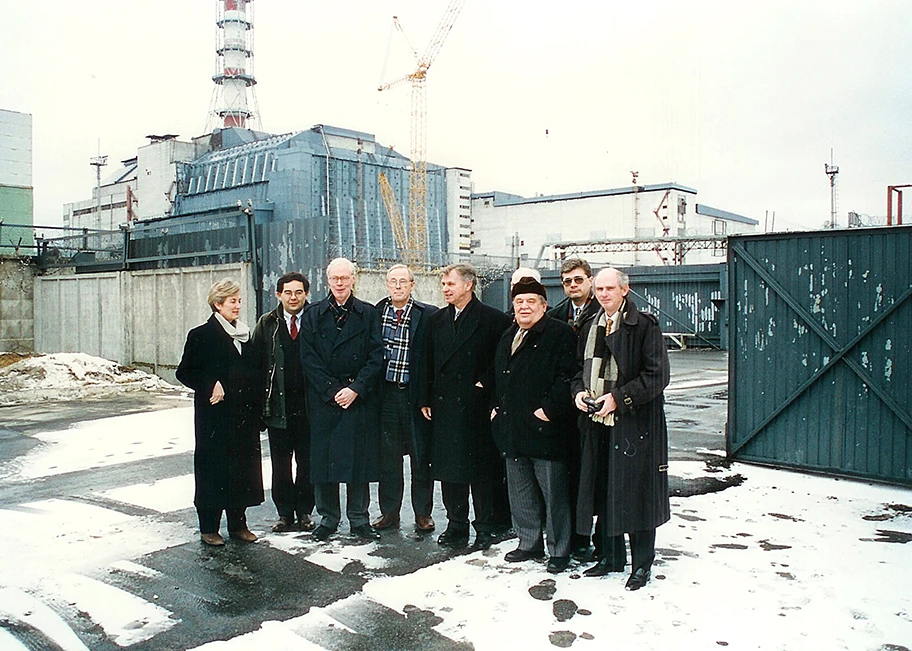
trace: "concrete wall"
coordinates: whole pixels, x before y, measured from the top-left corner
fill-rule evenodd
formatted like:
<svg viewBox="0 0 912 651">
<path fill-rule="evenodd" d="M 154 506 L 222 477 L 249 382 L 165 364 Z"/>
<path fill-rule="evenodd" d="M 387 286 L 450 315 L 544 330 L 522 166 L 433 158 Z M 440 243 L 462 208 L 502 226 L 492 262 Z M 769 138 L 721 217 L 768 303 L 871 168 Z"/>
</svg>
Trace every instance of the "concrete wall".
<svg viewBox="0 0 912 651">
<path fill-rule="evenodd" d="M 34 278 L 34 350 L 45 353 L 62 352 L 82 352 L 154 373 L 174 383 L 174 372 L 181 356 L 188 331 L 208 319 L 211 313 L 207 303 L 208 290 L 212 283 L 227 276 L 242 284 L 243 318 L 252 328 L 257 319 L 255 303 L 252 299 L 254 278 L 249 263 L 190 268 L 86 274 L 62 273 Z M 384 271 L 361 270 L 356 283 L 356 294 L 360 299 L 375 303 L 387 295 Z M 415 298 L 435 305 L 443 305 L 438 273 L 416 276 Z M 32 294 L 30 283 L 27 290 L 17 290 L 16 296 L 23 301 Z M 272 310 L 278 302 L 266 301 L 264 311 Z M 4 265 L 2 277 L 15 276 Z M 312 294 L 312 301 L 323 299 L 323 294 Z M 32 312 L 30 299 L 26 313 L 30 316 Z M 0 319 L 5 332 L 6 316 Z M 7 303 L 5 297 L 2 303 L 6 315 Z M 31 320 L 27 325 L 31 334 Z"/>
<path fill-rule="evenodd" d="M 140 368 L 174 382 L 174 370 L 179 362 L 188 330 L 208 319 L 211 312 L 207 304 L 208 290 L 212 283 L 227 276 L 242 284 L 243 319 L 252 326 L 255 322 L 255 305 L 253 300 L 253 278 L 249 263 L 192 268 L 70 275 L 47 275 L 36 278 L 34 291 L 35 349 L 40 352 L 82 352 Z"/>
<path fill-rule="evenodd" d="M 359 270 L 354 293 L 359 298 L 374 304 L 389 294 L 385 285 L 386 271 L 368 270 Z M 438 273 L 422 274 L 415 274 L 416 284 L 412 294 L 416 300 L 441 307 L 444 303 L 440 282 L 440 277 Z M 311 295 L 311 301 L 323 299 L 323 295 Z"/>
<path fill-rule="evenodd" d="M 34 350 L 34 339 L 33 302 L 34 280 L 37 270 L 33 265 L 20 259 L 9 258 L 0 260 L 0 352 L 29 352 Z"/>
</svg>

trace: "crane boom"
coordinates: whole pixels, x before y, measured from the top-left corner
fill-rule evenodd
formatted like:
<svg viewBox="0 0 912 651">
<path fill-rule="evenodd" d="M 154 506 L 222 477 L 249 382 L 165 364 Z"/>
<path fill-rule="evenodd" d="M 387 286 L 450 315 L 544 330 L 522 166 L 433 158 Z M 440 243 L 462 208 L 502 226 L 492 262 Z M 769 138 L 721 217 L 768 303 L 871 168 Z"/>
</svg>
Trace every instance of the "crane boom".
<svg viewBox="0 0 912 651">
<path fill-rule="evenodd" d="M 378 90 L 382 91 L 393 87 L 408 79 L 412 84 L 411 102 L 412 100 L 410 134 L 411 154 L 408 248 L 412 251 L 415 263 L 424 265 L 427 248 L 427 158 L 426 153 L 427 143 L 426 84 L 427 72 L 439 53 L 466 0 L 451 0 L 444 13 L 422 56 L 418 56 L 416 50 L 408 43 L 416 59 L 416 69 L 411 73 L 393 82 L 381 85 Z M 398 30 L 405 36 L 397 17 L 393 19 Z"/>
<path fill-rule="evenodd" d="M 385 174 L 380 171 L 378 179 L 381 195 L 393 233 L 395 243 L 406 265 L 410 263 L 411 255 L 409 248 L 409 243 L 406 233 L 403 219 L 393 190 Z"/>
</svg>

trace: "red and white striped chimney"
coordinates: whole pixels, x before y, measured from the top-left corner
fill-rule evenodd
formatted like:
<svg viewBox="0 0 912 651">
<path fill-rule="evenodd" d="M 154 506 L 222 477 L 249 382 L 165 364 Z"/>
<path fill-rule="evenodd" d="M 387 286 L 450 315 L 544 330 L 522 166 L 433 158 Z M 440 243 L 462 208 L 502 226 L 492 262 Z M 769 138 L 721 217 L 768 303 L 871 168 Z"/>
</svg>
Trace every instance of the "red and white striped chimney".
<svg viewBox="0 0 912 651">
<path fill-rule="evenodd" d="M 220 126 L 226 128 L 232 127 L 249 128 L 248 122 L 259 120 L 255 89 L 256 80 L 253 74 L 253 17 L 252 0 L 217 0 L 217 48 L 216 71 L 212 78 L 216 84 L 210 108 L 208 132 Z M 248 102 L 248 89 L 251 96 Z"/>
</svg>

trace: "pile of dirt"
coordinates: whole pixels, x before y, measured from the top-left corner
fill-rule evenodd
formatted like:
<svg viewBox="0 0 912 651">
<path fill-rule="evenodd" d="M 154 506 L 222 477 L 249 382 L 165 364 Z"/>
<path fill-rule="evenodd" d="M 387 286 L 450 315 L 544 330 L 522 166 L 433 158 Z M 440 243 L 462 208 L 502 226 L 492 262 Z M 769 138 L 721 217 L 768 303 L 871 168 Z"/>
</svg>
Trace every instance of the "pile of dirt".
<svg viewBox="0 0 912 651">
<path fill-rule="evenodd" d="M 16 363 L 28 358 L 35 356 L 35 353 L 0 352 L 0 369 Z"/>
</svg>

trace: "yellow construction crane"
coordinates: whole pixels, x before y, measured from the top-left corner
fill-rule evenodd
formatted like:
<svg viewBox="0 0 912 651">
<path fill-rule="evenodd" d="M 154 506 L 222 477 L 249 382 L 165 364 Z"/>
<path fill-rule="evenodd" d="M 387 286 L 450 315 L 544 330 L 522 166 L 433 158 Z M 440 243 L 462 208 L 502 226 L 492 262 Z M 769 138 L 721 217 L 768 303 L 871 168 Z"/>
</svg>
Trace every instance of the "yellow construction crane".
<svg viewBox="0 0 912 651">
<path fill-rule="evenodd" d="M 403 34 L 415 58 L 416 70 L 394 81 L 380 86 L 379 91 L 390 89 L 407 81 L 411 82 L 412 88 L 411 129 L 411 155 L 408 245 L 407 249 L 411 251 L 415 263 L 423 265 L 427 246 L 427 150 L 426 79 L 428 70 L 438 54 L 466 0 L 451 0 L 425 50 L 424 54 L 420 56 L 408 40 L 397 17 L 393 17 L 395 27 Z"/>
<path fill-rule="evenodd" d="M 385 174 L 380 171 L 378 178 L 381 195 L 393 233 L 395 243 L 400 253 L 403 263 L 411 265 L 414 261 L 414 253 L 410 248 L 408 239 L 406 233 L 403 219 L 393 190 Z"/>
</svg>

